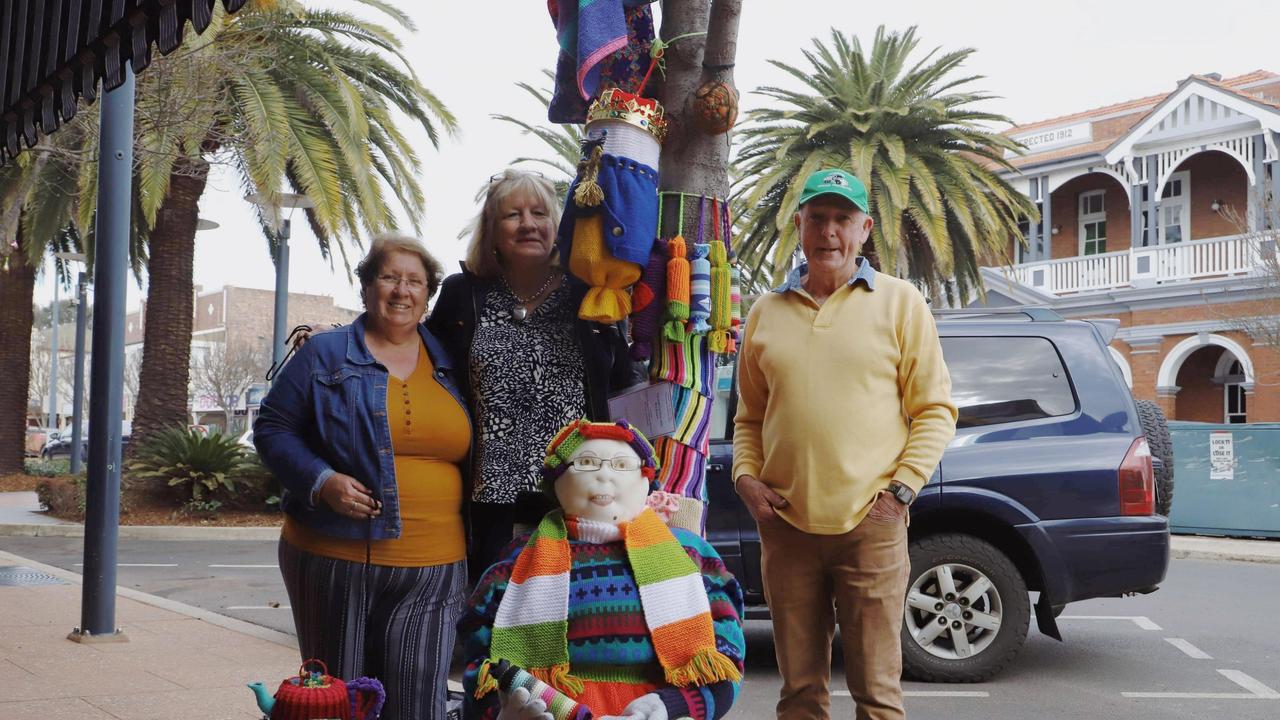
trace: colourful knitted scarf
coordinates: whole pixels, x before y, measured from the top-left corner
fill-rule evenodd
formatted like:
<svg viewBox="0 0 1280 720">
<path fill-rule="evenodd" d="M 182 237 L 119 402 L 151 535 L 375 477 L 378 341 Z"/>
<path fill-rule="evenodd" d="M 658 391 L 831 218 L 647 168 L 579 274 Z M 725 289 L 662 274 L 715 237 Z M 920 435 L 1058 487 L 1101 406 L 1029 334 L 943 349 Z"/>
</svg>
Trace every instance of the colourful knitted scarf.
<svg viewBox="0 0 1280 720">
<path fill-rule="evenodd" d="M 663 521 L 648 507 L 631 522 L 619 525 L 629 562 L 637 582 L 645 619 L 667 683 L 680 687 L 741 679 L 735 664 L 716 649 L 713 622 L 701 572 Z M 502 658 L 527 669 L 530 673 L 564 693 L 575 697 L 584 691 L 583 681 L 571 674 L 567 637 L 571 560 L 569 535 L 563 511 L 557 510 L 546 515 L 518 557 L 494 622 L 488 663 L 481 668 L 475 696 L 480 697 L 497 686 L 488 666 Z"/>
</svg>

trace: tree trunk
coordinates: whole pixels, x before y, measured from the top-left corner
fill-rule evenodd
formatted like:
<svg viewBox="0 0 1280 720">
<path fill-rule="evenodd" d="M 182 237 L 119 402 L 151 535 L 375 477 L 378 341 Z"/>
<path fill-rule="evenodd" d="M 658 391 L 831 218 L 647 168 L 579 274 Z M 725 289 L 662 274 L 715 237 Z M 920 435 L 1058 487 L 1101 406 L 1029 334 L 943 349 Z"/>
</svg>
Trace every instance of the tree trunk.
<svg viewBox="0 0 1280 720">
<path fill-rule="evenodd" d="M 0 368 L 4 369 L 4 382 L 0 382 L 0 475 L 23 471 L 30 368 L 31 335 L 33 323 L 33 297 L 36 268 L 27 263 L 22 249 L 9 253 L 7 267 L 3 267 L 3 259 L 0 259 Z M 19 248 L 23 244 L 19 233 Z"/>
<path fill-rule="evenodd" d="M 144 342 L 138 395 L 129 448 L 133 452 L 143 441 L 169 426 L 189 424 L 188 401 L 190 347 L 193 318 L 193 265 L 199 200 L 206 186 L 209 166 L 201 160 L 181 162 L 170 180 L 170 190 L 160 209 L 149 239 L 148 290 L 144 327 Z"/>
<path fill-rule="evenodd" d="M 660 190 L 724 199 L 728 197 L 729 185 L 727 173 L 731 134 L 709 135 L 699 129 L 692 120 L 690 106 L 696 90 L 704 82 L 718 79 L 732 86 L 738 24 L 742 0 L 664 0 L 661 37 L 665 40 L 672 40 L 689 33 L 708 33 L 676 40 L 665 52 L 666 74 L 657 95 L 667 115 L 670 130 L 662 148 L 660 174 Z M 698 203 L 686 203 L 685 226 L 697 222 Z M 662 233 L 665 238 L 674 233 L 674 224 L 664 224 Z M 674 219 L 674 214 L 663 212 L 665 216 Z"/>
</svg>

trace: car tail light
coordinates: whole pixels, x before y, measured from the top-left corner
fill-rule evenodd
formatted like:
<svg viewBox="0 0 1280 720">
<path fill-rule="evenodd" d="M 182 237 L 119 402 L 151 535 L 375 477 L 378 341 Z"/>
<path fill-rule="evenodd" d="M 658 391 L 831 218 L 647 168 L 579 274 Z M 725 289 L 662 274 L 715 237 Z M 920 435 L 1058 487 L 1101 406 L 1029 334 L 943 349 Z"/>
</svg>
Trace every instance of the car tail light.
<svg viewBox="0 0 1280 720">
<path fill-rule="evenodd" d="M 1151 453 L 1145 437 L 1139 437 L 1131 445 L 1118 471 L 1118 483 L 1121 515 L 1130 516 L 1154 515 L 1155 496 L 1154 487 L 1154 473 Z"/>
</svg>

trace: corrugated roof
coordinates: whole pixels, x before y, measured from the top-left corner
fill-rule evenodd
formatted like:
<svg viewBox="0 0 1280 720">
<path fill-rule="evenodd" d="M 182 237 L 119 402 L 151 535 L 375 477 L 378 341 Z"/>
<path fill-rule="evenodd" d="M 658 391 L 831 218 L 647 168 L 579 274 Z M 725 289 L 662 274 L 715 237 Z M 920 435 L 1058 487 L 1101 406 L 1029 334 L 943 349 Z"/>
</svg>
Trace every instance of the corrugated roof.
<svg viewBox="0 0 1280 720">
<path fill-rule="evenodd" d="M 39 133 L 51 133 L 76 114 L 78 100 L 94 101 L 100 79 L 105 90 L 113 90 L 123 82 L 123 64 L 129 61 L 135 73 L 143 70 L 151 62 L 153 45 L 164 55 L 180 45 L 188 20 L 198 34 L 208 27 L 216 0 L 4 0 L 0 5 L 0 136 L 0 164 L 37 142 Z M 247 0 L 221 0 L 228 13 L 240 9 Z"/>
</svg>

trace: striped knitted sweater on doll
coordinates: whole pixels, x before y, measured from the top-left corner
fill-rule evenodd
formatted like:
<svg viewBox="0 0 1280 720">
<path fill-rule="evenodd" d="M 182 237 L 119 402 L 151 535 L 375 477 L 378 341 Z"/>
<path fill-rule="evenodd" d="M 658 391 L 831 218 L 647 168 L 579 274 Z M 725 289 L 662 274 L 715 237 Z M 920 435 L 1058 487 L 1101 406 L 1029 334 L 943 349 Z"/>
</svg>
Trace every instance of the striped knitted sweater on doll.
<svg viewBox="0 0 1280 720">
<path fill-rule="evenodd" d="M 666 684 L 643 611 L 638 586 L 616 526 L 567 518 L 571 559 L 567 639 L 572 674 L 583 681 L 584 690 L 576 699 L 588 705 L 596 715 L 618 714 L 632 699 L 656 691 L 668 709 L 668 717 L 713 720 L 725 716 L 736 697 L 739 683 L 730 680 L 679 689 Z M 459 623 L 459 638 L 468 662 L 463 681 L 466 699 L 465 719 L 494 720 L 500 708 L 496 691 L 474 699 L 480 666 L 488 658 L 495 616 L 524 544 L 517 544 L 509 557 L 491 567 L 477 586 Z M 717 649 L 742 669 L 746 646 L 741 627 L 743 604 L 740 587 L 709 543 L 693 534 L 676 528 L 672 533 L 700 571 L 708 594 Z"/>
</svg>

